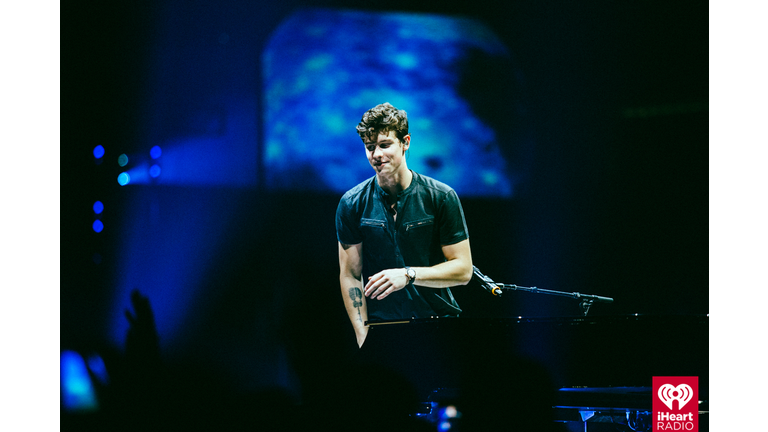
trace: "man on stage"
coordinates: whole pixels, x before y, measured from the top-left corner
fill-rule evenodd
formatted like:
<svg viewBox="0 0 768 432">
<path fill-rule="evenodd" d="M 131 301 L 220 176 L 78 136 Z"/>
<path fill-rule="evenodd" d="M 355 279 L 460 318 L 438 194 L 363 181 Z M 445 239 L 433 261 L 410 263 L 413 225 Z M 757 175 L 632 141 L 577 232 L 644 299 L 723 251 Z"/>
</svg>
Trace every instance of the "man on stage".
<svg viewBox="0 0 768 432">
<path fill-rule="evenodd" d="M 457 194 L 448 185 L 408 169 L 405 154 L 411 143 L 406 112 L 384 102 L 364 114 L 356 129 L 364 144 L 368 160 L 375 172 L 374 176 L 347 191 L 340 200 L 336 215 L 336 228 L 339 247 L 340 283 L 345 306 L 355 331 L 358 346 L 362 347 L 368 333 L 365 321 L 458 316 L 461 310 L 448 287 L 467 284 L 473 276 L 472 258 L 464 214 Z M 445 133 L 452 133 L 447 124 Z"/>
</svg>

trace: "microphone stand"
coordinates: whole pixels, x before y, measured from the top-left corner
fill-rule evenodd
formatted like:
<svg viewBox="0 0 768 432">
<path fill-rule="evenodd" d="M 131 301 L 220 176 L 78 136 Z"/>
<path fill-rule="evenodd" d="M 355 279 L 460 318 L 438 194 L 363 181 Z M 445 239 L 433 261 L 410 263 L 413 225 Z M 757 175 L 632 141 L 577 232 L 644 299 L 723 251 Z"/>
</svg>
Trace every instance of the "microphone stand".
<svg viewBox="0 0 768 432">
<path fill-rule="evenodd" d="M 574 298 L 580 300 L 580 304 L 579 305 L 585 317 L 586 316 L 591 306 L 596 302 L 607 303 L 613 303 L 613 298 L 587 294 L 583 294 L 576 292 L 567 292 L 543 289 L 535 287 L 524 287 L 512 284 L 501 284 L 493 282 L 503 290 L 516 290 L 539 294 L 544 294 L 561 296 Z"/>
</svg>

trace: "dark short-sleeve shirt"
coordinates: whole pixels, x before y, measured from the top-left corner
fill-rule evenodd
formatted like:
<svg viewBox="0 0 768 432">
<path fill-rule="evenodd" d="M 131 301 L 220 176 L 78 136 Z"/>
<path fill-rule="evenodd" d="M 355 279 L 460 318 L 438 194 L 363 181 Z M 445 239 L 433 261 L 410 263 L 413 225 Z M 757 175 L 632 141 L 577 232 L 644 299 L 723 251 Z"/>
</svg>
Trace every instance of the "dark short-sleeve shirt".
<svg viewBox="0 0 768 432">
<path fill-rule="evenodd" d="M 385 269 L 409 267 L 430 267 L 446 261 L 441 246 L 454 244 L 469 238 L 462 207 L 455 191 L 445 184 L 426 176 L 413 172 L 413 180 L 407 189 L 398 194 L 396 206 L 396 219 L 387 209 L 388 194 L 379 186 L 375 176 L 361 183 L 344 194 L 337 208 L 336 219 L 337 238 L 340 243 L 352 245 L 362 243 L 363 265 L 362 274 L 364 283 L 371 276 Z M 461 311 L 449 288 L 429 288 L 409 284 L 404 289 L 394 292 L 382 300 L 368 300 L 367 305 L 369 321 L 420 318 L 436 316 L 457 316 Z"/>
</svg>

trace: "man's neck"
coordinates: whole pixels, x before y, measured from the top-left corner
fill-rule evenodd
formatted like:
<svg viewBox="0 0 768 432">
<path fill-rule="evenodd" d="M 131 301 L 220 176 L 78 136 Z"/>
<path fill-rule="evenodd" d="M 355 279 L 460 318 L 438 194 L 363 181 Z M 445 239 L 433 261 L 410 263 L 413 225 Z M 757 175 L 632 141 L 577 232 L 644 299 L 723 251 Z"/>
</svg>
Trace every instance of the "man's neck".
<svg viewBox="0 0 768 432">
<path fill-rule="evenodd" d="M 410 186 L 413 176 L 412 172 L 405 166 L 401 170 L 388 176 L 384 176 L 380 174 L 377 174 L 377 181 L 380 187 L 391 196 L 395 197 Z"/>
</svg>

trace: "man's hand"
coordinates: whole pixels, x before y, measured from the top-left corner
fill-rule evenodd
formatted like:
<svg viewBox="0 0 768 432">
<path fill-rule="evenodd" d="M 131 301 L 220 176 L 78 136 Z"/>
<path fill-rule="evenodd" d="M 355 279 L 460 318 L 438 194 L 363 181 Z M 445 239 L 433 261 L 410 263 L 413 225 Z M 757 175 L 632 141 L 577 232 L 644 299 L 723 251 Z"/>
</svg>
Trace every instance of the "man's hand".
<svg viewBox="0 0 768 432">
<path fill-rule="evenodd" d="M 366 297 L 380 300 L 386 297 L 393 292 L 403 289 L 410 282 L 403 267 L 398 269 L 392 269 L 384 270 L 370 277 L 364 289 Z"/>
</svg>

